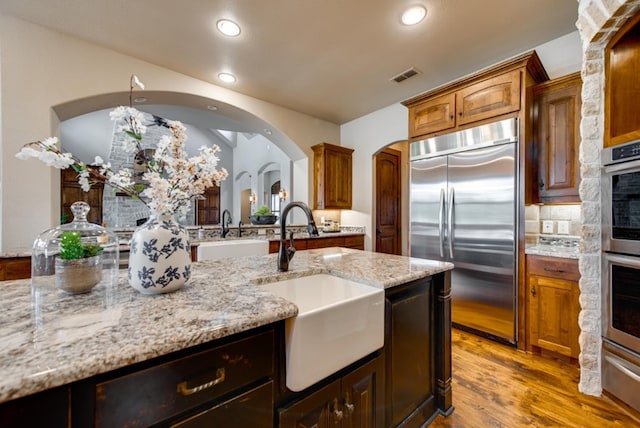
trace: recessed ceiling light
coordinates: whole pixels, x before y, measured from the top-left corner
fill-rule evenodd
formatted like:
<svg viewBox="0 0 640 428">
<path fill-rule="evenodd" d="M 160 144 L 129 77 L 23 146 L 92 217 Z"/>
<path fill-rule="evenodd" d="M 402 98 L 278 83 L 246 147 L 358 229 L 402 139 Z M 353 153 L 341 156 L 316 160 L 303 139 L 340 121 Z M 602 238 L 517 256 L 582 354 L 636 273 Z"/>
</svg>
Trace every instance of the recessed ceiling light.
<svg viewBox="0 0 640 428">
<path fill-rule="evenodd" d="M 239 35 L 241 31 L 239 25 L 232 21 L 227 19 L 221 19 L 217 21 L 216 25 L 219 31 L 223 34 L 229 36 L 234 37 Z"/>
<path fill-rule="evenodd" d="M 208 105 L 207 108 L 208 109 L 212 111 L 216 111 L 217 110 L 217 106 L 213 105 Z"/>
<path fill-rule="evenodd" d="M 137 97 L 132 100 L 136 103 L 145 103 L 147 100 L 147 98 L 143 97 Z"/>
<path fill-rule="evenodd" d="M 418 23 L 423 20 L 427 12 L 425 6 L 414 6 L 407 9 L 402 15 L 402 23 L 406 25 L 414 25 Z"/>
<path fill-rule="evenodd" d="M 218 78 L 222 81 L 226 83 L 232 83 L 236 82 L 236 78 L 233 74 L 227 73 L 219 73 L 218 76 Z"/>
<path fill-rule="evenodd" d="M 272 133 L 273 132 L 269 129 L 266 129 L 265 127 L 264 131 L 266 135 L 271 135 Z"/>
</svg>

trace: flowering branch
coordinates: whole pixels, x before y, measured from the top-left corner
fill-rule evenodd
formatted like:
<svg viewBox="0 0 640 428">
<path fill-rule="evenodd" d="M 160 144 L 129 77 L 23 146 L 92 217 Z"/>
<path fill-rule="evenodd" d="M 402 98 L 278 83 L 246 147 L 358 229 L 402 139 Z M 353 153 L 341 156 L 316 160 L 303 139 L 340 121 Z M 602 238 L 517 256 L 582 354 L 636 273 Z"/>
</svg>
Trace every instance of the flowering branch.
<svg viewBox="0 0 640 428">
<path fill-rule="evenodd" d="M 217 169 L 219 146 L 212 147 L 202 146 L 199 150 L 199 155 L 189 158 L 184 147 L 187 137 L 185 133 L 186 129 L 181 122 L 154 117 L 153 124 L 167 127 L 171 133 L 160 138 L 153 156 L 147 163 L 147 170 L 141 178 L 148 184 L 135 183 L 129 169 L 112 170 L 110 163 L 105 163 L 98 155 L 90 166 L 68 153 L 63 153 L 57 146 L 58 140 L 54 137 L 26 144 L 16 156 L 20 159 L 37 158 L 50 166 L 60 169 L 73 168 L 78 174 L 78 180 L 83 190 L 88 191 L 92 185 L 99 182 L 108 184 L 128 195 L 139 199 L 156 214 L 173 214 L 183 218 L 190 208 L 190 200 L 201 194 L 208 188 L 217 185 L 229 175 L 224 168 Z M 144 114 L 134 108 L 119 106 L 110 113 L 110 117 L 118 123 L 117 132 L 124 132 L 128 137 L 124 150 L 131 153 L 142 151 L 142 137 L 146 131 L 147 126 L 143 124 Z"/>
</svg>

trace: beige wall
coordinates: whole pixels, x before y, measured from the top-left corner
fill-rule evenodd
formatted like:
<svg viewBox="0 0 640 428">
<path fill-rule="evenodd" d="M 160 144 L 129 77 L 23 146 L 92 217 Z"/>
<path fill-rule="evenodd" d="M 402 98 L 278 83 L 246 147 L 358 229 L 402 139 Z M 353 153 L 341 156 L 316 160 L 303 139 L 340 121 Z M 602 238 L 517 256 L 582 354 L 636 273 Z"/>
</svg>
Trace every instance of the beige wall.
<svg viewBox="0 0 640 428">
<path fill-rule="evenodd" d="M 4 15 L 0 15 L 0 68 L 1 72 L 0 141 L 2 149 L 2 162 L 0 166 L 1 220 L 0 239 L 2 252 L 31 246 L 38 233 L 58 224 L 59 208 L 59 185 L 56 172 L 35 160 L 19 161 L 13 157 L 24 143 L 40 139 L 50 135 L 57 135 L 59 122 L 52 110 L 52 106 L 86 97 L 128 90 L 130 73 L 135 73 L 143 79 L 147 90 L 172 91 L 203 96 L 236 106 L 262 119 L 289 137 L 311 158 L 312 152 L 309 147 L 323 141 L 339 144 L 340 133 L 338 125 L 305 115 L 219 87 L 155 65 Z M 308 187 L 313 184 L 309 178 Z"/>
</svg>

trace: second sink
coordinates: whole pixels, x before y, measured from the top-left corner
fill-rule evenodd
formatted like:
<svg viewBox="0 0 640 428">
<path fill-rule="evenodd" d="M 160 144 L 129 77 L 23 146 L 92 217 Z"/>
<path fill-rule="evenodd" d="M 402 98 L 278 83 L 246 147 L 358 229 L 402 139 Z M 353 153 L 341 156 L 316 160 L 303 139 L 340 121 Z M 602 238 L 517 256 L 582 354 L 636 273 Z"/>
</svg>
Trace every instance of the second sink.
<svg viewBox="0 0 640 428">
<path fill-rule="evenodd" d="M 269 251 L 269 241 L 260 239 L 238 239 L 236 240 L 227 240 L 204 242 L 200 243 L 197 248 L 197 260 L 200 261 L 218 259 L 230 257 L 236 257 L 256 255 L 267 255 Z"/>
</svg>

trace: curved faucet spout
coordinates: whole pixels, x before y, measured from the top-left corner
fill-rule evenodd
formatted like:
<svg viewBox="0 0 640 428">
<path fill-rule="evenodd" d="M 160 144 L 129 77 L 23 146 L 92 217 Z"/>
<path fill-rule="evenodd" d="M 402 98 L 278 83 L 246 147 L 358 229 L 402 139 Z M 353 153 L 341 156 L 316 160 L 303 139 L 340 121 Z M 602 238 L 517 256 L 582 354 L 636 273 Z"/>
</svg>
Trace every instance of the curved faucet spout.
<svg viewBox="0 0 640 428">
<path fill-rule="evenodd" d="M 290 243 L 290 247 L 286 249 L 286 219 L 290 210 L 295 207 L 302 209 L 308 220 L 308 224 L 307 228 L 310 236 L 319 236 L 318 231 L 313 218 L 311 211 L 305 203 L 299 201 L 289 202 L 283 210 L 281 216 L 280 245 L 277 259 L 278 263 L 278 271 L 283 272 L 288 271 L 289 263 L 296 251 L 294 246 L 293 233 L 291 234 Z"/>
<path fill-rule="evenodd" d="M 225 238 L 229 232 L 229 226 L 232 221 L 231 214 L 229 210 L 225 209 L 222 214 L 222 232 L 221 234 L 222 238 Z M 226 217 L 226 222 L 225 220 Z"/>
</svg>

